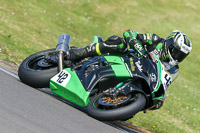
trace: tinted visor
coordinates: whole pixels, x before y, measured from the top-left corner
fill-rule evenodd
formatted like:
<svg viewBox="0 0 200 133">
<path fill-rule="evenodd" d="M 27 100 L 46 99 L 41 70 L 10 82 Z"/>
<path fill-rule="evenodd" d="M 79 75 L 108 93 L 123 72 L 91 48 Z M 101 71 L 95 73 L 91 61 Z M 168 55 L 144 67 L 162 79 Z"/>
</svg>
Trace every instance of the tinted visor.
<svg viewBox="0 0 200 133">
<path fill-rule="evenodd" d="M 187 58 L 188 54 L 186 54 L 180 50 L 171 45 L 169 48 L 170 53 L 174 60 L 177 60 L 179 62 L 183 61 L 185 58 L 186 56 Z"/>
</svg>

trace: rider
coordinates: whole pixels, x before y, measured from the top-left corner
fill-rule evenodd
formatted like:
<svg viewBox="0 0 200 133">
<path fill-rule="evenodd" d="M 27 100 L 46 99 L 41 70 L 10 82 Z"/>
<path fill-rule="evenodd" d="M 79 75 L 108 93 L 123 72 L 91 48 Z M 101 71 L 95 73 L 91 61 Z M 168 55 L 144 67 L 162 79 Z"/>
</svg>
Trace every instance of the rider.
<svg viewBox="0 0 200 133">
<path fill-rule="evenodd" d="M 177 65 L 184 60 L 186 56 L 188 56 L 192 48 L 192 44 L 189 38 L 183 33 L 181 31 L 175 30 L 164 39 L 153 33 L 140 34 L 137 32 L 133 30 L 126 30 L 123 34 L 124 38 L 119 37 L 115 35 L 109 37 L 105 42 L 101 37 L 95 36 L 93 42 L 89 45 L 85 47 L 79 48 L 73 48 L 69 50 L 68 57 L 66 57 L 70 60 L 73 60 L 82 59 L 86 57 L 90 57 L 99 55 L 104 54 L 118 55 L 127 52 L 128 49 L 132 49 L 136 51 L 137 51 L 138 56 L 142 57 L 146 57 L 146 52 L 158 56 L 161 61 L 166 62 L 171 66 L 175 66 Z"/>
<path fill-rule="evenodd" d="M 153 33 L 149 33 L 141 34 L 133 30 L 126 30 L 123 34 L 123 38 L 114 35 L 110 37 L 105 41 L 100 37 L 96 36 L 95 36 L 93 41 L 90 45 L 80 48 L 71 48 L 68 53 L 68 57 L 67 55 L 68 60 L 75 60 L 82 59 L 86 57 L 90 57 L 99 55 L 103 54 L 118 55 L 125 53 L 129 50 L 132 49 L 134 50 L 137 56 L 146 58 L 147 56 L 147 52 L 151 55 L 156 56 L 161 60 L 165 67 L 165 71 L 167 71 L 172 77 L 172 82 L 176 77 L 179 69 L 178 64 L 184 60 L 189 54 L 192 49 L 192 44 L 189 38 L 183 33 L 181 31 L 175 30 L 164 39 Z M 155 109 L 159 108 L 163 105 L 162 104 L 154 108 Z M 164 98 L 159 100 L 164 101 Z"/>
</svg>

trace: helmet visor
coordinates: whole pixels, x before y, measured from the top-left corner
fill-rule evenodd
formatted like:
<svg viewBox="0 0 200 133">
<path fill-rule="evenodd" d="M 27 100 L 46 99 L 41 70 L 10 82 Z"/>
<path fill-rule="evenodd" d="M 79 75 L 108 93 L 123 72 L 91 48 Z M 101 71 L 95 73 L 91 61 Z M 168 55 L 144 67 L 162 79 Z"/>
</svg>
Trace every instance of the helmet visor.
<svg viewBox="0 0 200 133">
<path fill-rule="evenodd" d="M 186 54 L 179 49 L 175 48 L 172 44 L 169 48 L 169 51 L 173 59 L 178 61 L 179 62 L 183 61 L 185 58 L 186 56 L 187 58 L 188 54 Z"/>
</svg>

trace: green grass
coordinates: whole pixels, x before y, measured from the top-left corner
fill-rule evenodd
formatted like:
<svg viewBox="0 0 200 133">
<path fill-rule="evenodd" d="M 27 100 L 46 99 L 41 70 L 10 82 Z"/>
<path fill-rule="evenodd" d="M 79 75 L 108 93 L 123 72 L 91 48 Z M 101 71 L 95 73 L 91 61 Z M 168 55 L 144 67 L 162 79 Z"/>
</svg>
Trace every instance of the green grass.
<svg viewBox="0 0 200 133">
<path fill-rule="evenodd" d="M 169 1 L 165 0 L 152 0 L 144 1 L 134 0 L 136 1 L 128 0 L 124 1 L 120 0 L 76 0 L 16 0 L 0 0 L 0 58 L 19 65 L 23 59 L 29 55 L 38 51 L 56 47 L 58 36 L 63 33 L 68 33 L 71 37 L 71 45 L 80 46 L 84 46 L 90 44 L 95 34 L 101 36 L 105 39 L 114 34 L 121 36 L 125 29 L 133 29 L 141 33 L 150 32 L 155 33 L 164 38 L 175 29 L 179 29 L 187 34 L 193 43 L 193 50 L 186 60 L 180 64 L 179 76 L 168 90 L 165 102 L 162 108 L 157 111 L 150 111 L 146 114 L 140 113 L 133 118 L 129 122 L 155 132 L 183 133 L 200 132 L 200 102 L 199 98 L 200 92 L 199 86 L 200 72 L 200 56 L 199 52 L 200 48 L 199 44 L 200 40 L 200 8 L 200 4 L 199 0 L 173 0 Z"/>
</svg>

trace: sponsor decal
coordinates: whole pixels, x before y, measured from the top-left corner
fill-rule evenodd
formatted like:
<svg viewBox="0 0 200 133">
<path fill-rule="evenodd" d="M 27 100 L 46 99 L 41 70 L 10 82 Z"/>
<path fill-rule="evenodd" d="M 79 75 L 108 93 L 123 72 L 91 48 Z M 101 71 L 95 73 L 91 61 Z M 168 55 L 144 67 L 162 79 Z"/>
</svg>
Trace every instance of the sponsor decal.
<svg viewBox="0 0 200 133">
<path fill-rule="evenodd" d="M 139 44 L 137 43 L 134 45 L 136 49 L 139 49 L 139 51 L 143 51 L 145 49 Z"/>
<path fill-rule="evenodd" d="M 158 61 L 151 52 L 150 55 L 152 58 L 153 62 L 158 63 Z"/>
<path fill-rule="evenodd" d="M 140 60 L 139 61 L 135 63 L 137 67 L 139 70 L 140 71 L 142 72 L 143 71 L 142 66 Z"/>
<path fill-rule="evenodd" d="M 150 76 L 151 83 L 152 82 L 156 82 L 157 79 L 155 73 L 151 73 Z"/>
<path fill-rule="evenodd" d="M 154 48 L 153 53 L 158 56 L 160 52 L 159 50 L 155 49 Z"/>
<path fill-rule="evenodd" d="M 135 71 L 134 62 L 133 64 L 133 60 L 134 59 L 130 58 L 130 63 L 132 72 L 133 71 Z"/>
</svg>

